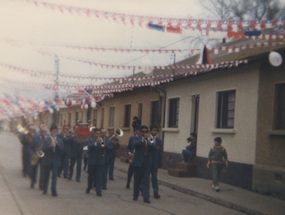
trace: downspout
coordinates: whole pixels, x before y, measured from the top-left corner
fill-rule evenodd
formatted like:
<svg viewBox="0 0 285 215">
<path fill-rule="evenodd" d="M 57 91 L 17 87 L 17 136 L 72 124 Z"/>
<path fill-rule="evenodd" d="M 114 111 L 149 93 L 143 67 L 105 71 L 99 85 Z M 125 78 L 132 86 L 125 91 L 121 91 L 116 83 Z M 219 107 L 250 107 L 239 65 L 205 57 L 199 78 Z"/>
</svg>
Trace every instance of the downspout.
<svg viewBox="0 0 285 215">
<path fill-rule="evenodd" d="M 163 103 L 163 108 L 161 103 L 161 109 L 163 110 L 161 124 L 161 128 L 164 128 L 165 126 L 166 107 L 166 97 L 167 93 L 166 90 L 163 89 L 158 87 L 154 87 L 155 93 L 156 91 L 159 95 L 159 100 L 162 104 Z M 161 155 L 164 150 L 164 143 L 165 135 L 165 131 L 162 131 L 162 135 L 161 138 L 163 145 L 162 143 L 161 153 Z M 159 167 L 161 167 L 161 160 L 162 160 L 160 156 L 159 163 Z M 162 100 L 163 102 L 161 102 Z"/>
</svg>

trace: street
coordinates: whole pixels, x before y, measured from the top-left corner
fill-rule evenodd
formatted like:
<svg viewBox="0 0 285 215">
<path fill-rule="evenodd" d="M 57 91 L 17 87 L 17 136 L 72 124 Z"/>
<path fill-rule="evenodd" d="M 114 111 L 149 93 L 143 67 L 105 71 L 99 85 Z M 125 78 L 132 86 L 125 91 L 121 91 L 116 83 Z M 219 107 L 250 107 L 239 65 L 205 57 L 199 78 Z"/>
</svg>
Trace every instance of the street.
<svg viewBox="0 0 285 215">
<path fill-rule="evenodd" d="M 242 213 L 212 203 L 171 189 L 164 186 L 160 186 L 160 191 L 161 199 L 154 199 L 151 195 L 151 204 L 144 204 L 141 196 L 137 201 L 132 201 L 132 185 L 130 190 L 125 188 L 126 180 L 126 174 L 115 170 L 115 181 L 108 181 L 107 190 L 103 190 L 103 197 L 98 197 L 93 189 L 88 195 L 85 192 L 87 181 L 87 173 L 83 171 L 80 182 L 76 182 L 74 178 L 71 181 L 63 178 L 58 178 L 58 197 L 52 197 L 49 189 L 47 195 L 43 195 L 40 191 L 37 183 L 34 189 L 30 189 L 30 182 L 29 178 L 24 178 L 21 171 L 22 167 L 21 160 L 21 146 L 16 135 L 8 132 L 0 132 L 1 141 L 0 146 L 0 161 L 1 183 L 6 185 L 0 189 L 1 195 L 0 214 L 11 215 L 26 214 L 39 215 L 62 214 L 76 215 L 83 214 L 177 214 L 208 214 L 215 215 L 226 214 L 237 215 Z"/>
</svg>

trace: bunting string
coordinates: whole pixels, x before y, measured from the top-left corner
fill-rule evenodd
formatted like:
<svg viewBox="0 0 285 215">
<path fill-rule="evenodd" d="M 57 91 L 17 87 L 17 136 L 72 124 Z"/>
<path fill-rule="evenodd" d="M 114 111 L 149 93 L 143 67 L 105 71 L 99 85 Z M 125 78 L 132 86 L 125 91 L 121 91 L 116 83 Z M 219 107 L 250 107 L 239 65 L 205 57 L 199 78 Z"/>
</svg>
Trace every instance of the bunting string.
<svg viewBox="0 0 285 215">
<path fill-rule="evenodd" d="M 249 33 L 252 29 L 259 30 L 276 27 L 281 28 L 285 28 L 285 20 L 263 20 L 259 21 L 253 20 L 219 20 L 197 19 L 193 19 L 173 17 L 146 16 L 142 15 L 128 14 L 116 12 L 99 10 L 87 8 L 83 8 L 74 6 L 52 3 L 46 1 L 32 0 L 26 0 L 27 2 L 32 3 L 38 7 L 42 6 L 47 9 L 61 12 L 62 14 L 67 13 L 77 15 L 85 15 L 89 17 L 94 17 L 98 19 L 104 19 L 116 22 L 126 24 L 137 25 L 141 27 L 146 26 L 153 29 L 163 31 L 166 29 L 168 32 L 177 33 L 181 33 L 181 29 L 189 29 L 203 31 L 222 31 L 226 32 L 231 31 L 235 31 L 235 29 L 250 29 Z"/>
</svg>

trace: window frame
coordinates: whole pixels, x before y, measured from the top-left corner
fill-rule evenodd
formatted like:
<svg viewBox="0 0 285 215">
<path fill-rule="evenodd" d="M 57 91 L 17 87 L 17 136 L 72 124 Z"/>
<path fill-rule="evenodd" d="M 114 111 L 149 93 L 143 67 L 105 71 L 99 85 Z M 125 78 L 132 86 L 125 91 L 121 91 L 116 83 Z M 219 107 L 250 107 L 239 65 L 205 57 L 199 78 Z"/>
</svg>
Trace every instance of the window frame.
<svg viewBox="0 0 285 215">
<path fill-rule="evenodd" d="M 124 107 L 124 123 L 123 127 L 126 128 L 130 128 L 131 124 L 131 104 L 126 104 Z"/>
<path fill-rule="evenodd" d="M 115 125 L 115 107 L 113 106 L 112 105 L 109 109 L 109 127 L 114 127 Z"/>
<path fill-rule="evenodd" d="M 274 116 L 273 129 L 276 130 L 285 130 L 285 112 L 282 112 L 283 109 L 285 109 L 285 83 L 277 83 L 279 84 L 275 84 L 275 92 L 274 111 Z"/>
<path fill-rule="evenodd" d="M 176 98 L 169 98 L 168 101 L 168 128 L 178 128 L 179 126 L 179 114 L 180 102 L 180 98 L 178 97 L 174 97 Z M 173 103 L 171 103 L 175 101 L 177 102 Z"/>
<path fill-rule="evenodd" d="M 236 96 L 236 89 L 229 89 L 231 90 L 226 90 L 217 92 L 217 100 L 216 119 L 216 126 L 214 126 L 218 129 L 234 129 L 235 118 Z M 229 98 L 232 96 L 234 96 L 233 98 Z M 232 121 L 230 124 L 230 120 Z M 228 115 L 231 114 L 231 116 Z"/>
</svg>

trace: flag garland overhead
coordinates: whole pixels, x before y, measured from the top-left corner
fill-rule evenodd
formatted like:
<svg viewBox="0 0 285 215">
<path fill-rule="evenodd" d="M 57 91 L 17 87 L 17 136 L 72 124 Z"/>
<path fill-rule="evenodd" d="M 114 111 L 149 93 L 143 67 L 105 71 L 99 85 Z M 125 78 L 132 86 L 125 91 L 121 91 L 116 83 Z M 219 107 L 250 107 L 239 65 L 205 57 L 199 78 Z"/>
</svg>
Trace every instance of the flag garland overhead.
<svg viewBox="0 0 285 215">
<path fill-rule="evenodd" d="M 32 0 L 25 0 L 28 2 L 32 3 L 37 6 L 43 6 L 44 8 L 51 9 L 63 13 L 67 12 L 71 14 L 81 15 L 83 14 L 89 17 L 94 17 L 100 19 L 104 19 L 116 22 L 120 22 L 125 24 L 129 22 L 132 26 L 136 24 L 141 27 L 145 26 L 155 30 L 163 31 L 168 28 L 168 32 L 181 33 L 181 29 L 189 29 L 193 30 L 206 31 L 222 31 L 226 32 L 231 31 L 235 31 L 235 29 L 261 30 L 262 29 L 277 27 L 281 28 L 285 28 L 285 20 L 263 20 L 259 21 L 253 20 L 219 20 L 197 19 L 193 19 L 173 17 L 146 16 L 142 15 L 130 14 L 108 11 L 99 10 L 87 8 L 83 8 L 74 6 L 52 3 L 46 1 Z"/>
</svg>

